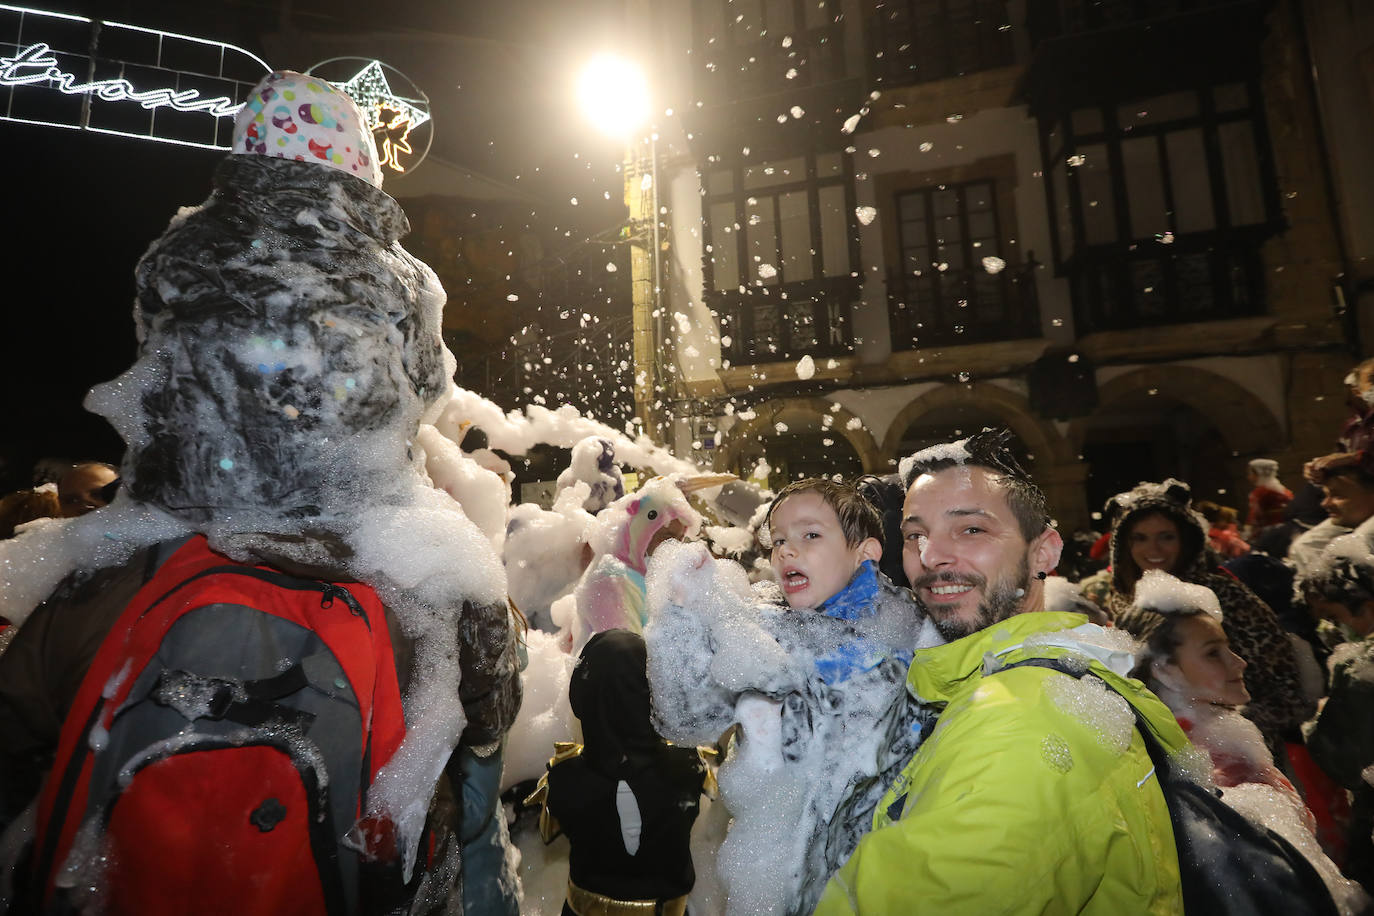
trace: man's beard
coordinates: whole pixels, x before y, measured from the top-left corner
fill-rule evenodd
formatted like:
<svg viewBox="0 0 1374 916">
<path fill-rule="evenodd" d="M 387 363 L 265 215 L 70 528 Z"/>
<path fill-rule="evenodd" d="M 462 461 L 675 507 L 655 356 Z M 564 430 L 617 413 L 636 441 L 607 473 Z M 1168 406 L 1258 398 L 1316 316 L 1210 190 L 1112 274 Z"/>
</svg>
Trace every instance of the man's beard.
<svg viewBox="0 0 1374 916">
<path fill-rule="evenodd" d="M 959 574 L 950 572 L 930 573 L 920 577 L 913 585 L 913 592 L 919 594 L 920 590 L 942 582 L 954 582 L 971 584 L 982 591 L 983 597 L 978 606 L 976 619 L 970 621 L 953 614 L 941 617 L 926 609 L 941 636 L 948 642 L 965 637 L 1011 617 L 1020 612 L 1030 582 L 1028 556 L 1022 556 L 1017 573 L 1009 579 L 999 579 L 989 587 L 986 578 L 975 573 Z"/>
</svg>

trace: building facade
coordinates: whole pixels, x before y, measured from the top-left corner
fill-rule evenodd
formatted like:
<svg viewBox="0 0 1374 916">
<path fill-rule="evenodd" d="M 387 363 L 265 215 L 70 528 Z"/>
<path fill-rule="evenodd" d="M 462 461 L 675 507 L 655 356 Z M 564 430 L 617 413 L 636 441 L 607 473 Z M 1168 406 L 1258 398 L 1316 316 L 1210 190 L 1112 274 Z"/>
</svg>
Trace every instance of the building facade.
<svg viewBox="0 0 1374 916">
<path fill-rule="evenodd" d="M 1296 489 L 1303 460 L 1330 451 L 1347 409 L 1343 379 L 1361 352 L 1370 246 L 1370 182 L 1359 162 L 1374 103 L 1374 17 L 1351 4 L 1263 0 L 695 0 L 637 8 L 654 52 L 658 95 L 672 100 L 672 113 L 657 126 L 660 404 L 674 450 L 708 452 L 717 468 L 749 476 L 764 457 L 774 486 L 799 475 L 889 473 L 899 458 L 930 442 L 996 424 L 1012 429 L 1065 527 L 1085 527 L 1107 496 L 1144 479 L 1183 477 L 1202 498 L 1243 507 L 1245 462 L 1256 456 L 1277 457 L 1284 481 Z M 626 191 L 634 217 L 641 185 L 631 169 Z"/>
</svg>

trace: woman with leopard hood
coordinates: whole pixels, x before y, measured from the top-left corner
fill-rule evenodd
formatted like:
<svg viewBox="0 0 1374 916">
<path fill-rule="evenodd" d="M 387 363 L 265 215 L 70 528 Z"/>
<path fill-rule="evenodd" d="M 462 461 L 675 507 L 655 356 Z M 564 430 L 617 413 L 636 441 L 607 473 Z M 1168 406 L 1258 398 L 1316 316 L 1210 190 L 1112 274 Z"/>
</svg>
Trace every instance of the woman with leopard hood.
<svg viewBox="0 0 1374 916">
<path fill-rule="evenodd" d="M 1184 581 L 1204 586 L 1215 593 L 1223 610 L 1223 628 L 1234 652 L 1247 662 L 1244 680 L 1252 699 L 1243 712 L 1260 730 L 1270 748 L 1280 754 L 1285 735 L 1315 712 L 1301 685 L 1295 652 L 1276 614 L 1262 599 L 1219 565 L 1219 558 L 1207 549 L 1207 522 L 1192 508 L 1189 484 L 1171 478 L 1161 483 L 1144 483 L 1112 498 L 1115 519 L 1110 542 L 1110 574 L 1099 593 L 1090 596 L 1116 618 L 1132 606 L 1136 586 L 1146 569 L 1160 569 Z"/>
</svg>

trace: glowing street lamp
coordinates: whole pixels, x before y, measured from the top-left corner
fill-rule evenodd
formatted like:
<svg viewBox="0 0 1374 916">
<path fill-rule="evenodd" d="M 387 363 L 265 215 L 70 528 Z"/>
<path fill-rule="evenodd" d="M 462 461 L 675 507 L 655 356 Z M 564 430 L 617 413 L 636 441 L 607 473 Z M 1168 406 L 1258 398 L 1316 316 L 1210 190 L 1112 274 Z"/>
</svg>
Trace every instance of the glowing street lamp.
<svg viewBox="0 0 1374 916">
<path fill-rule="evenodd" d="M 658 177 L 657 168 L 657 132 L 652 128 L 648 84 L 644 71 L 630 61 L 612 56 L 601 56 L 588 63 L 578 81 L 578 99 L 586 118 L 601 131 L 626 143 L 626 177 L 631 225 L 642 225 L 646 218 L 651 226 L 650 245 L 646 247 L 641 236 L 639 250 L 632 256 L 634 355 L 636 368 L 635 409 L 644 422 L 645 432 L 662 432 L 654 402 L 660 391 L 659 350 L 662 340 Z M 639 156 L 630 152 L 635 132 L 650 126 L 649 138 L 650 150 L 648 175 L 644 174 Z M 647 279 L 653 294 L 643 297 L 638 281 Z M 648 213 L 643 205 L 643 190 L 650 190 Z"/>
<path fill-rule="evenodd" d="M 607 135 L 626 140 L 639 128 L 648 122 L 650 114 L 647 80 L 642 70 L 635 64 L 622 58 L 606 55 L 594 59 L 584 69 L 578 83 L 578 98 L 586 117 Z"/>
</svg>

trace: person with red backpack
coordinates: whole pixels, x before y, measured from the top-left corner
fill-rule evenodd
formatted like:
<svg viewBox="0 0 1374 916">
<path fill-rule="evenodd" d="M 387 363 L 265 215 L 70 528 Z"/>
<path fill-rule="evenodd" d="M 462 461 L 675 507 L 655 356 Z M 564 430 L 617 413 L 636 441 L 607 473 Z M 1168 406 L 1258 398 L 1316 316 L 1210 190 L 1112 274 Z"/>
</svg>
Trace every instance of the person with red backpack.
<svg viewBox="0 0 1374 916">
<path fill-rule="evenodd" d="M 381 190 L 375 150 L 360 110 L 342 91 L 309 75 L 278 71 L 258 83 L 237 119 L 233 152 L 219 165 L 210 199 L 178 214 L 137 267 L 139 359 L 122 377 L 93 389 L 86 406 L 107 417 L 126 440 L 121 491 L 106 509 L 6 541 L 0 559 L 1 609 L 19 629 L 0 664 L 0 865 L 0 908 L 18 912 L 367 914 L 441 911 L 457 890 L 461 831 L 443 772 L 456 748 L 484 759 L 496 754 L 520 704 L 518 645 L 501 564 L 486 539 L 448 495 L 430 486 L 416 441 L 419 424 L 442 408 L 454 364 L 440 337 L 443 293 L 432 271 L 398 245 L 409 226 L 398 204 Z M 59 557 L 71 571 L 54 590 L 46 577 Z"/>
</svg>

